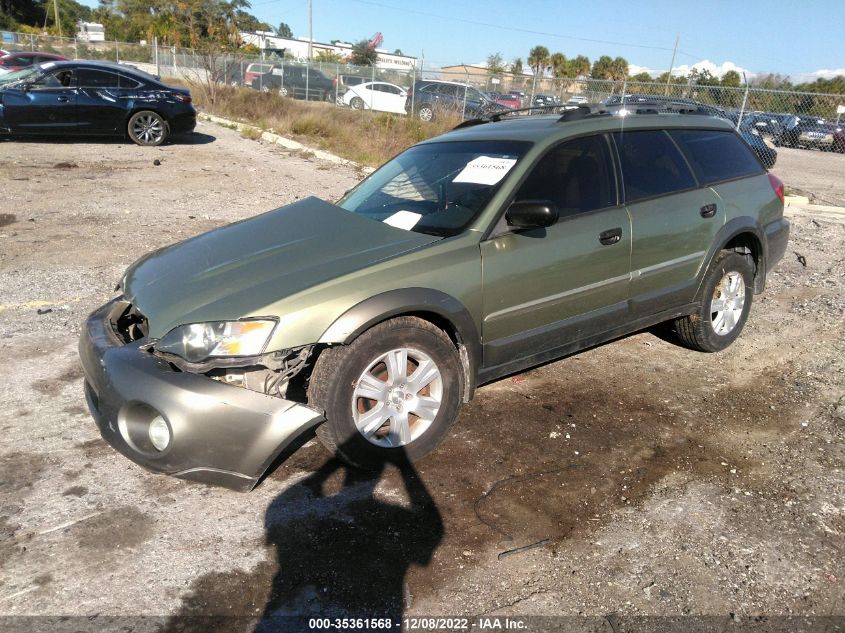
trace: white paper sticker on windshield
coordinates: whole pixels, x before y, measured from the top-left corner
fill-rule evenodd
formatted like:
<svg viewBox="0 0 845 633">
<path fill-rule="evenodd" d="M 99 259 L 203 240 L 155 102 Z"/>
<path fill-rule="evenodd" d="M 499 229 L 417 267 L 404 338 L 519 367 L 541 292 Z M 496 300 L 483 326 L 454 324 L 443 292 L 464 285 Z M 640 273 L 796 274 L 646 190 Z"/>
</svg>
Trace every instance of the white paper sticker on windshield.
<svg viewBox="0 0 845 633">
<path fill-rule="evenodd" d="M 456 183 L 463 182 L 490 185 L 498 183 L 510 170 L 516 162 L 516 159 L 497 158 L 485 156 L 481 156 L 469 162 L 463 170 L 452 180 Z"/>
<path fill-rule="evenodd" d="M 40 64 L 40 68 L 43 70 L 47 70 L 55 66 L 55 62 L 48 62 Z"/>
<path fill-rule="evenodd" d="M 394 227 L 406 230 L 411 230 L 418 222 L 423 215 L 408 211 L 400 211 L 383 220 L 383 222 Z"/>
</svg>

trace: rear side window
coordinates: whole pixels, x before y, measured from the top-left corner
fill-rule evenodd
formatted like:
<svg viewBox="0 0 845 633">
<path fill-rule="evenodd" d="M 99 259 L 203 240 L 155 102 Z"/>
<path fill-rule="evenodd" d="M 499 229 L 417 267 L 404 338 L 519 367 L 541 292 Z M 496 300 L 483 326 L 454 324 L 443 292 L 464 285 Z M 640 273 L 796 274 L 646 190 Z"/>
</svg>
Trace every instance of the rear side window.
<svg viewBox="0 0 845 633">
<path fill-rule="evenodd" d="M 113 73 L 99 70 L 80 68 L 78 81 L 81 88 L 110 88 L 115 89 L 119 87 L 119 76 Z"/>
<path fill-rule="evenodd" d="M 762 173 L 762 167 L 753 153 L 733 132 L 727 131 L 697 130 L 674 130 L 670 133 L 686 156 L 698 179 L 703 184 L 710 184 L 721 181 L 755 175 Z"/>
<path fill-rule="evenodd" d="M 549 200 L 555 203 L 561 218 L 592 210 L 616 205 L 615 181 L 607 143 L 603 136 L 587 136 L 562 143 L 549 151 L 534 168 L 519 190 L 516 200 Z"/>
<path fill-rule="evenodd" d="M 667 134 L 663 130 L 647 131 L 618 132 L 613 135 L 619 155 L 626 202 L 663 195 L 696 187 L 696 181 L 684 158 Z"/>
</svg>

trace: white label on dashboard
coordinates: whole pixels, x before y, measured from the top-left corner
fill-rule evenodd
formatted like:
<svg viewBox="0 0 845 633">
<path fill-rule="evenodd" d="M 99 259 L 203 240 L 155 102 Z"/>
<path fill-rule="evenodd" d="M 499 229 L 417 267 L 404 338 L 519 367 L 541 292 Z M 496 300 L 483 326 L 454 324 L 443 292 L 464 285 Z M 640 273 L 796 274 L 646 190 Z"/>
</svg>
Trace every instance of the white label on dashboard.
<svg viewBox="0 0 845 633">
<path fill-rule="evenodd" d="M 497 158 L 485 156 L 481 156 L 469 162 L 463 170 L 454 178 L 453 182 L 458 183 L 463 182 L 488 185 L 493 185 L 499 182 L 510 170 L 516 162 L 516 159 Z"/>
<path fill-rule="evenodd" d="M 423 215 L 408 211 L 400 211 L 383 220 L 384 223 L 405 230 L 411 230 L 418 222 Z"/>
</svg>

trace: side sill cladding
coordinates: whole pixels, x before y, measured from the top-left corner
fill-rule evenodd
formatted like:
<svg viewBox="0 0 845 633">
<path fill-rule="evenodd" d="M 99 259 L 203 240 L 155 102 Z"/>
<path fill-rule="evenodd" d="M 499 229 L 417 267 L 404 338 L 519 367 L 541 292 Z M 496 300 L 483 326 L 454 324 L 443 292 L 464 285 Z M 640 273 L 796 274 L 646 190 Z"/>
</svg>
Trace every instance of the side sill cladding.
<svg viewBox="0 0 845 633">
<path fill-rule="evenodd" d="M 444 326 L 450 336 L 454 338 L 458 348 L 465 375 L 464 401 L 468 403 L 474 392 L 481 360 L 481 343 L 476 326 L 470 314 L 461 302 L 449 295 L 437 290 L 419 287 L 413 287 L 389 291 L 369 298 L 351 308 L 332 323 L 318 341 L 322 344 L 348 344 L 371 327 L 392 317 L 403 315 L 417 315 L 424 319 L 429 314 L 435 323 Z"/>
</svg>

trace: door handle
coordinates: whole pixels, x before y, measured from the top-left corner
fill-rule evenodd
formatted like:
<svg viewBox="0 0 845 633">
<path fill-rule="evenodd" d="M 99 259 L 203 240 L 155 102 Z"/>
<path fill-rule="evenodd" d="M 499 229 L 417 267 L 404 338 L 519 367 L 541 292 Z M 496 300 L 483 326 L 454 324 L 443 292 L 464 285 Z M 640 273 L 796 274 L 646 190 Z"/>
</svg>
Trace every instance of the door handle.
<svg viewBox="0 0 845 633">
<path fill-rule="evenodd" d="M 57 99 L 58 102 L 68 102 L 69 98 L 66 96 L 58 96 Z"/>
<path fill-rule="evenodd" d="M 711 203 L 705 205 L 700 208 L 700 213 L 701 217 L 706 218 L 711 218 L 715 216 L 717 210 L 717 206 L 715 203 Z"/>
<path fill-rule="evenodd" d="M 620 226 L 616 228 L 607 230 L 599 234 L 599 240 L 601 244 L 606 245 L 612 245 L 617 243 L 621 240 L 622 234 L 622 230 Z"/>
</svg>

